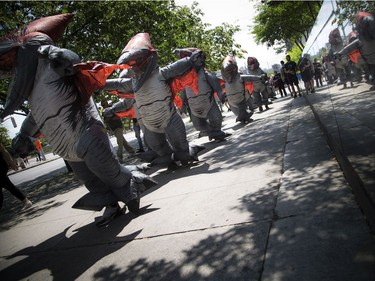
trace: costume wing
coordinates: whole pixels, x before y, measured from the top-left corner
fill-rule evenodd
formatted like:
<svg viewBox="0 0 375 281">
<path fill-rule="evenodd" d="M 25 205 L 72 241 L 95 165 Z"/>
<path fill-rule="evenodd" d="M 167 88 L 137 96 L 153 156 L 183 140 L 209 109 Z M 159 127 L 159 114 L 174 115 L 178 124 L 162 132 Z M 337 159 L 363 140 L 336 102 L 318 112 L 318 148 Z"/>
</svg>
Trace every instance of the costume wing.
<svg viewBox="0 0 375 281">
<path fill-rule="evenodd" d="M 358 64 L 358 60 L 361 55 L 360 51 L 358 49 L 356 50 L 352 51 L 354 52 L 349 53 L 349 57 L 352 62 L 356 64 L 357 62 Z"/>
<path fill-rule="evenodd" d="M 135 112 L 134 111 L 134 107 L 131 107 L 131 108 L 125 111 L 121 112 L 115 112 L 115 115 L 120 118 L 132 118 L 130 119 L 136 118 Z"/>
<path fill-rule="evenodd" d="M 96 89 L 100 88 L 105 86 L 107 78 L 112 74 L 114 70 L 118 69 L 122 69 L 131 68 L 127 65 L 107 64 L 107 63 L 95 61 L 90 61 L 85 63 L 79 63 L 74 65 L 74 68 L 77 72 L 75 79 L 75 83 L 82 99 L 83 104 L 86 104 Z"/>
<path fill-rule="evenodd" d="M 249 94 L 253 94 L 252 93 L 254 89 L 254 86 L 252 82 L 244 82 L 245 89 L 247 90 Z"/>
<path fill-rule="evenodd" d="M 192 68 L 184 73 L 185 74 L 176 77 L 172 79 L 169 83 L 173 95 L 174 101 L 174 102 L 178 108 L 182 108 L 182 101 L 178 94 L 180 92 L 186 87 L 190 87 L 194 92 L 196 94 L 198 94 L 199 90 L 198 89 L 198 76 L 196 70 Z"/>
</svg>

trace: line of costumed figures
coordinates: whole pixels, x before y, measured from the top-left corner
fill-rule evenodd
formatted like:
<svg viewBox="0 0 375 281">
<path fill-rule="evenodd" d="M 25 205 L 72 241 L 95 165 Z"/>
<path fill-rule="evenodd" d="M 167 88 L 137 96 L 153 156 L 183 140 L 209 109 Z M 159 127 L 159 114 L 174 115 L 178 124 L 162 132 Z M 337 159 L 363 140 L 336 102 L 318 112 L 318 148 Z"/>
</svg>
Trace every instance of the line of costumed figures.
<svg viewBox="0 0 375 281">
<path fill-rule="evenodd" d="M 147 33 L 136 34 L 125 46 L 116 64 L 111 64 L 98 61 L 82 62 L 77 54 L 67 49 L 59 48 L 54 44 L 63 34 L 66 27 L 72 19 L 73 14 L 60 14 L 35 20 L 18 32 L 4 37 L 0 39 L 0 78 L 13 77 L 4 108 L 0 112 L 0 120 L 10 115 L 27 100 L 30 108 L 30 112 L 23 123 L 19 133 L 12 141 L 12 151 L 21 158 L 29 153 L 28 148 L 29 137 L 44 137 L 53 148 L 54 152 L 62 157 L 70 166 L 78 178 L 89 191 L 74 204 L 73 208 L 95 211 L 100 211 L 105 208 L 103 215 L 96 222 L 97 226 L 104 226 L 127 210 L 139 215 L 141 192 L 157 184 L 154 179 L 146 174 L 144 165 L 121 165 L 113 152 L 109 138 L 92 96 L 95 90 L 104 90 L 118 95 L 121 99 L 103 112 L 104 116 L 131 114 L 137 118 L 143 132 L 144 139 L 149 149 L 142 157 L 152 164 L 173 168 L 177 166 L 185 166 L 198 160 L 197 154 L 205 147 L 187 142 L 185 125 L 176 107 L 187 106 L 191 120 L 200 137 L 207 137 L 211 140 L 223 141 L 229 134 L 222 130 L 222 115 L 214 96 L 222 100 L 226 99 L 237 121 L 245 124 L 252 121 L 251 117 L 256 108 L 262 109 L 262 105 L 268 106 L 268 98 L 264 90 L 267 80 L 266 75 L 253 67 L 255 58 L 247 59 L 252 64 L 248 75 L 240 74 L 234 56 L 228 56 L 223 60 L 221 72 L 222 80 L 216 77 L 205 68 L 205 54 L 197 48 L 175 49 L 176 61 L 164 67 L 158 66 L 158 56 Z M 115 70 L 122 71 L 118 79 L 108 79 Z M 367 46 L 365 40 L 357 46 Z M 120 207 L 119 202 L 124 202 L 124 207 Z M 373 46 L 375 41 L 370 37 Z"/>
</svg>

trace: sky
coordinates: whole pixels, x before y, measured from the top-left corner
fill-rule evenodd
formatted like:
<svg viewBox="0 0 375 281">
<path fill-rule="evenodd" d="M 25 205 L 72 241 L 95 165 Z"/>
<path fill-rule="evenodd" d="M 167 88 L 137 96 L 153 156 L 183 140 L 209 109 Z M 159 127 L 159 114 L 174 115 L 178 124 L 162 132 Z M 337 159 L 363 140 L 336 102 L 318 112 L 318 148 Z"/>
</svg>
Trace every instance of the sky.
<svg viewBox="0 0 375 281">
<path fill-rule="evenodd" d="M 225 22 L 234 25 L 240 25 L 241 31 L 236 33 L 234 36 L 235 41 L 243 47 L 241 48 L 249 52 L 244 56 L 252 56 L 257 58 L 260 63 L 260 67 L 266 69 L 270 69 L 273 64 L 279 64 L 279 62 L 285 58 L 285 54 L 276 54 L 272 47 L 268 49 L 266 45 L 257 45 L 248 27 L 253 23 L 253 18 L 256 12 L 254 6 L 261 1 L 259 0 L 195 0 L 198 4 L 198 8 L 205 14 L 202 18 L 203 22 L 211 24 L 213 27 L 222 25 Z M 192 7 L 191 6 L 194 0 L 175 0 L 176 5 Z M 241 67 L 246 61 L 237 59 L 237 62 Z"/>
</svg>

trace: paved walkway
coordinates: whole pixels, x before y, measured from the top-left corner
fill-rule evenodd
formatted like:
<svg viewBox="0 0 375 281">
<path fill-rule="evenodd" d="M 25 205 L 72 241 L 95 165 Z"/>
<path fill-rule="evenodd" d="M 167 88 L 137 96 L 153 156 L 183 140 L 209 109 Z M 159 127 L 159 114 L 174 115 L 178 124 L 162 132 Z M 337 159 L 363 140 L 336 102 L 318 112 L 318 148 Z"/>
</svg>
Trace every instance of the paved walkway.
<svg viewBox="0 0 375 281">
<path fill-rule="evenodd" d="M 94 221 L 101 213 L 75 210 L 70 207 L 87 191 L 81 186 L 72 188 L 69 184 L 54 196 L 36 203 L 32 210 L 15 215 L 15 221 L 3 222 L 0 232 L 0 280 L 255 280 L 315 281 L 320 280 L 375 280 L 375 242 L 369 218 L 354 196 L 349 177 L 345 177 L 335 156 L 337 148 L 329 146 L 324 133 L 329 133 L 328 140 L 338 136 L 343 148 L 341 158 L 346 159 L 363 184 L 363 190 L 371 186 L 373 169 L 370 165 L 374 154 L 355 156 L 355 144 L 374 144 L 373 123 L 373 111 L 365 111 L 364 107 L 373 105 L 374 93 L 359 93 L 369 85 L 361 84 L 355 90 L 357 99 L 351 99 L 353 89 L 342 91 L 337 86 L 319 89 L 316 94 L 294 99 L 289 97 L 277 99 L 267 112 L 254 114 L 255 121 L 245 126 L 236 124 L 231 113 L 225 112 L 224 128 L 233 133 L 226 142 L 214 143 L 205 138 L 196 139 L 197 133 L 192 131 L 188 137 L 195 143 L 204 144 L 206 148 L 199 157 L 200 161 L 193 166 L 170 173 L 165 170 L 149 170 L 150 174 L 159 182 L 157 186 L 145 192 L 141 200 L 142 213 L 137 218 L 128 213 L 116 220 L 106 228 L 95 228 Z M 357 126 L 350 126 L 344 119 L 352 116 L 356 115 Z M 334 121 L 330 119 L 335 118 L 340 134 L 334 134 Z M 358 134 L 348 134 L 349 142 L 344 141 L 347 129 Z M 329 103 L 335 110 L 333 116 Z"/>
</svg>

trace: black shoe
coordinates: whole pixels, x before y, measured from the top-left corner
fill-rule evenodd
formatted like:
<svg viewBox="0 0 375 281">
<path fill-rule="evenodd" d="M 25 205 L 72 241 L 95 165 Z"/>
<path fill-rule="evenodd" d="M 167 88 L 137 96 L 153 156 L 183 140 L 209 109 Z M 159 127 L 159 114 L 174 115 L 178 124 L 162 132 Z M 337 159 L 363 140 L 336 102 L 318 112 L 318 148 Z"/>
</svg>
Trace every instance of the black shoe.
<svg viewBox="0 0 375 281">
<path fill-rule="evenodd" d="M 259 111 L 262 112 L 263 112 L 263 107 L 261 106 L 259 106 Z"/>
<path fill-rule="evenodd" d="M 102 217 L 96 222 L 96 226 L 99 227 L 107 226 L 110 222 L 121 215 L 125 213 L 126 207 L 122 208 L 117 204 L 115 205 L 117 206 L 106 206 L 106 208 L 104 212 Z"/>
<path fill-rule="evenodd" d="M 146 152 L 143 150 L 145 149 L 139 149 L 135 152 L 138 153 Z"/>
<path fill-rule="evenodd" d="M 137 198 L 135 199 L 134 199 L 130 201 L 126 204 L 130 212 L 134 213 L 134 214 L 138 215 L 140 206 L 140 200 L 141 199 Z"/>
<path fill-rule="evenodd" d="M 267 105 L 265 105 L 266 110 L 270 109 L 269 108 L 269 106 Z"/>
</svg>

